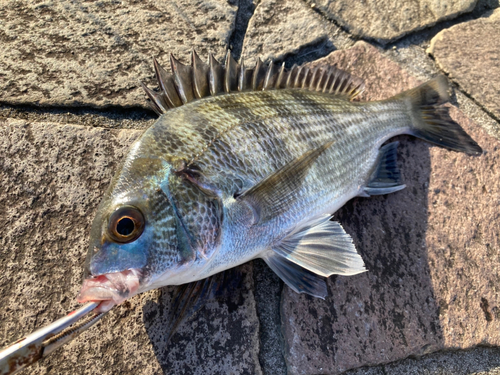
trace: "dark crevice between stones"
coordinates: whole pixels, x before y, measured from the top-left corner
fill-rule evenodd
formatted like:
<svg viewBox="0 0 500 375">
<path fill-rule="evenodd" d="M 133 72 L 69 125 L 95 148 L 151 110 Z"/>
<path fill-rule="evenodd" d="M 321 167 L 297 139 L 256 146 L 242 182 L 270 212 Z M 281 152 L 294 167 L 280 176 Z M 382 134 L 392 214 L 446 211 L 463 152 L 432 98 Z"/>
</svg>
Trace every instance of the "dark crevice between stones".
<svg viewBox="0 0 500 375">
<path fill-rule="evenodd" d="M 336 50 L 335 46 L 332 41 L 327 38 L 325 38 L 313 44 L 305 45 L 299 48 L 298 52 L 294 53 L 284 54 L 282 61 L 274 61 L 277 63 L 285 62 L 285 66 L 289 69 L 295 64 L 300 65 L 328 56 L 332 52 Z"/>
<path fill-rule="evenodd" d="M 312 7 L 310 8 L 324 19 L 337 27 L 342 31 L 347 34 L 350 38 L 354 40 L 358 40 L 361 39 L 359 36 L 353 35 L 349 28 L 341 24 L 336 20 L 332 18 L 331 18 L 320 9 L 316 6 L 312 6 L 308 1 L 304 0 L 302 0 L 307 6 Z"/>
<path fill-rule="evenodd" d="M 280 309 L 283 284 L 279 278 L 262 260 L 259 259 L 253 262 L 253 276 L 255 284 L 255 297 L 257 314 L 259 321 L 259 336 L 260 341 L 259 362 L 264 375 L 287 375 L 286 365 L 284 357 L 284 340 L 281 328 L 281 314 Z"/>
<path fill-rule="evenodd" d="M 450 82 L 452 82 L 454 89 L 459 91 L 476 105 L 493 120 L 500 124 L 500 117 L 497 116 L 487 108 L 481 103 L 479 102 L 462 88 L 458 83 L 452 80 L 446 72 L 441 72 L 444 74 L 449 77 L 448 78 Z M 459 103 L 455 100 L 456 102 L 452 102 L 452 104 L 456 105 L 459 109 L 460 107 Z"/>
<path fill-rule="evenodd" d="M 378 47 L 385 49 L 406 47 L 410 45 L 426 43 L 442 30 L 457 24 L 483 17 L 486 13 L 496 8 L 500 7 L 500 0 L 479 0 L 472 11 L 446 20 L 438 21 L 435 25 L 427 26 L 422 29 L 409 32 L 396 39 L 384 41 L 353 34 L 349 27 L 341 24 L 336 20 L 331 18 L 316 6 L 312 7 L 306 0 L 301 0 L 305 3 L 319 15 L 336 26 L 348 35 L 354 40 L 365 40 Z"/>
<path fill-rule="evenodd" d="M 417 374 L 424 373 L 424 369 L 429 370 L 425 373 L 440 374 L 470 374 L 483 373 L 494 374 L 500 363 L 500 347 L 484 345 L 477 345 L 479 346 L 461 350 L 442 350 L 438 351 L 418 357 L 410 357 L 396 361 L 374 366 L 365 366 L 343 372 L 342 375 L 354 375 L 379 374 L 386 375 L 403 373 L 399 371 L 404 369 L 406 374 Z M 457 372 L 458 366 L 462 366 L 461 371 Z"/>
<path fill-rule="evenodd" d="M 244 40 L 248 26 L 250 20 L 254 13 L 256 6 L 253 0 L 239 0 L 238 9 L 236 17 L 235 26 L 234 30 L 229 40 L 229 48 L 231 49 L 233 57 L 237 60 L 239 60 L 241 56 L 243 45 Z"/>
<path fill-rule="evenodd" d="M 394 47 L 399 48 L 403 48 L 412 45 L 424 45 L 426 48 L 431 39 L 441 31 L 461 23 L 481 18 L 488 12 L 492 11 L 494 9 L 499 7 L 499 0 L 480 0 L 471 12 L 462 14 L 457 17 L 446 20 L 439 21 L 435 25 L 411 32 L 409 34 L 405 35 L 399 39 L 383 44 L 372 41 L 375 44 L 384 49 L 389 49 Z"/>
<path fill-rule="evenodd" d="M 43 106 L 39 106 L 26 104 L 9 104 L 4 102 L 0 102 L 0 119 L 15 118 L 35 122 L 51 122 L 65 124 L 69 124 L 117 129 L 144 129 L 148 127 L 159 117 L 152 111 L 141 108 L 125 108 L 118 106 L 108 107 L 101 109 L 86 107 Z"/>
</svg>

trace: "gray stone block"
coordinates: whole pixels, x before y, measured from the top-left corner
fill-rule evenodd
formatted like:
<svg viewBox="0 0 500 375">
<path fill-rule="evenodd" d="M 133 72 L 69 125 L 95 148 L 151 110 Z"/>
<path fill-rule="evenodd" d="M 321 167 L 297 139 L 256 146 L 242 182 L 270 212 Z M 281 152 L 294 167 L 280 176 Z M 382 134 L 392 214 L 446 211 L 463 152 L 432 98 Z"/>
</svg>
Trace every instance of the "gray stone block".
<svg viewBox="0 0 500 375">
<path fill-rule="evenodd" d="M 16 339 L 52 322 L 77 307 L 75 299 L 82 282 L 83 264 L 87 250 L 89 232 L 95 209 L 118 164 L 130 145 L 142 132 L 133 130 L 113 130 L 6 119 L 0 121 L 0 208 L 3 220 L 0 230 L 0 322 L 0 348 Z M 96 326 L 28 370 L 30 374 L 56 373 L 61 374 L 147 374 L 170 373 L 211 374 L 229 373 L 238 374 L 260 374 L 258 324 L 253 293 L 252 264 L 241 267 L 241 281 L 231 291 L 231 295 L 210 299 L 198 313 L 183 320 L 176 334 L 167 342 L 168 329 L 173 301 L 173 288 L 163 288 L 137 296 L 115 308 Z"/>
<path fill-rule="evenodd" d="M 174 53 L 182 62 L 187 62 L 190 50 L 194 48 L 204 57 L 210 50 L 220 59 L 224 56 L 233 30 L 238 7 L 230 2 L 219 0 L 146 1 L 132 2 L 76 2 L 68 0 L 43 2 L 23 0 L 19 1 L 5 1 L 0 4 L 0 39 L 2 46 L 0 53 L 0 100 L 10 104 L 23 104 L 102 107 L 106 106 L 145 107 L 144 95 L 137 81 L 153 82 L 152 57 L 156 57 L 168 66 L 168 53 Z"/>
<path fill-rule="evenodd" d="M 332 277 L 328 283 L 330 295 L 325 301 L 294 293 L 286 287 L 282 298 L 282 320 L 286 346 L 285 356 L 289 374 L 338 374 L 348 369 L 385 363 L 442 349 L 469 348 L 479 344 L 500 345 L 500 326 L 498 280 L 500 237 L 498 232 L 500 195 L 498 161 L 500 157 L 500 142 L 451 106 L 451 115 L 487 152 L 476 158 L 428 145 L 422 141 L 404 136 L 399 137 L 399 162 L 406 190 L 385 196 L 353 199 L 335 215 L 353 239 L 365 261 L 368 272 L 352 277 Z M 368 82 L 364 100 L 383 99 L 417 85 L 418 81 L 367 43 L 358 42 L 352 49 L 334 52 L 315 64 L 331 63 L 360 76 Z"/>
<path fill-rule="evenodd" d="M 427 52 L 434 56 L 439 67 L 452 79 L 459 84 L 461 88 L 477 102 L 493 114 L 496 118 L 500 118 L 500 9 L 497 9 L 484 17 L 456 25 L 442 31 L 433 38 Z"/>
<path fill-rule="evenodd" d="M 385 44 L 400 38 L 407 34 L 433 25 L 441 21 L 454 18 L 461 14 L 472 11 L 478 0 L 467 0 L 463 1 L 449 0 L 440 1 L 432 0 L 399 1 L 383 0 L 353 1 L 343 0 L 307 0 L 310 4 L 317 8 L 329 18 L 335 21 L 354 35 L 364 38 L 373 39 L 380 43 Z"/>
</svg>

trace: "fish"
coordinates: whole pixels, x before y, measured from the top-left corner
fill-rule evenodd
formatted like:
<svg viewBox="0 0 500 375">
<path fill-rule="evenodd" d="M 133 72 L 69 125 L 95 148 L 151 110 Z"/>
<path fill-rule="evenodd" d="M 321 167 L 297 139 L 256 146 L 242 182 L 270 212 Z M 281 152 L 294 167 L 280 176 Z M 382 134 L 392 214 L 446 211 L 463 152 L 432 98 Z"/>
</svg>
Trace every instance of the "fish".
<svg viewBox="0 0 500 375">
<path fill-rule="evenodd" d="M 442 74 L 419 86 L 385 100 L 362 102 L 356 99 L 364 90 L 364 81 L 333 66 L 321 65 L 314 68 L 294 65 L 290 70 L 272 62 L 265 64 L 259 59 L 252 68 L 245 67 L 244 61 L 236 62 L 229 51 L 222 65 L 210 53 L 207 64 L 193 50 L 190 65 L 184 65 L 170 54 L 171 74 L 154 59 L 154 67 L 159 89 L 154 91 L 142 84 L 151 107 L 160 117 L 132 146 L 112 180 L 97 210 L 91 229 L 83 284 L 77 298 L 79 302 L 98 301 L 100 311 L 106 311 L 137 294 L 168 285 L 181 285 L 202 280 L 259 257 L 294 291 L 322 298 L 327 296 L 326 279 L 332 275 L 354 275 L 367 271 L 350 235 L 337 222 L 331 220 L 333 214 L 352 198 L 395 193 L 405 188 L 397 163 L 397 142 L 387 142 L 394 136 L 408 134 L 445 148 L 477 157 L 483 150 L 448 114 L 449 89 L 446 78 Z"/>
</svg>

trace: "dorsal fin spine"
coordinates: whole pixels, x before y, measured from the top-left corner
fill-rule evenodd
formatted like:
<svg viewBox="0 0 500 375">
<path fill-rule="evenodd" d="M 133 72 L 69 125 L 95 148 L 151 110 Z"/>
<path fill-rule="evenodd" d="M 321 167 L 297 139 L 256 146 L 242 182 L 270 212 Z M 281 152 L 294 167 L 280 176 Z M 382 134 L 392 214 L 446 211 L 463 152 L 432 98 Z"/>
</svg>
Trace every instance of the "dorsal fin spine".
<svg viewBox="0 0 500 375">
<path fill-rule="evenodd" d="M 271 83 L 272 75 L 274 68 L 274 63 L 275 62 L 271 61 L 268 66 L 264 82 L 263 87 L 264 90 L 271 88 Z"/>
<path fill-rule="evenodd" d="M 224 89 L 226 93 L 233 92 L 231 91 L 236 91 L 237 87 L 237 79 L 238 65 L 228 50 L 226 57 L 225 65 L 224 84 Z"/>
<path fill-rule="evenodd" d="M 317 84 L 316 91 L 323 92 L 323 90 L 329 78 L 329 71 L 325 70 L 323 70 Z"/>
<path fill-rule="evenodd" d="M 295 64 L 294 64 L 291 69 L 288 75 L 285 86 L 287 88 L 293 88 L 294 82 L 294 75 L 295 75 L 298 68 L 299 67 Z"/>
<path fill-rule="evenodd" d="M 140 82 L 141 85 L 149 99 L 150 99 L 149 104 L 150 106 L 156 113 L 160 115 L 166 111 L 166 109 L 162 108 L 158 100 L 158 98 L 159 94 L 156 93 L 148 88 L 144 83 Z"/>
<path fill-rule="evenodd" d="M 194 49 L 193 49 L 191 53 L 191 62 L 193 69 L 193 90 L 196 98 L 203 98 L 209 94 L 208 73 L 209 68 L 208 64 L 204 64 Z"/>
<path fill-rule="evenodd" d="M 238 91 L 243 91 L 245 86 L 244 84 L 245 80 L 245 72 L 244 59 L 243 56 L 240 60 L 239 66 L 238 79 Z"/>
<path fill-rule="evenodd" d="M 314 90 L 317 88 L 315 87 L 317 84 L 319 67 L 314 67 L 311 73 L 311 77 L 309 82 L 308 87 L 310 90 Z"/>
<path fill-rule="evenodd" d="M 330 89 L 330 93 L 332 93 L 335 95 L 339 94 L 338 93 L 338 90 L 340 86 L 339 81 L 340 83 L 340 71 L 336 71 L 335 74 L 334 80 Z"/>
<path fill-rule="evenodd" d="M 308 79 L 310 75 L 310 70 L 307 66 L 303 71 L 304 71 L 304 74 L 303 79 L 301 83 L 300 88 L 305 89 L 307 88 L 308 84 Z"/>
<path fill-rule="evenodd" d="M 209 82 L 210 92 L 212 96 L 217 94 L 222 91 L 221 77 L 223 76 L 222 67 L 218 61 L 214 58 L 213 54 L 209 54 Z"/>
<path fill-rule="evenodd" d="M 174 80 L 172 75 L 170 74 L 154 59 L 154 64 L 156 76 L 161 90 L 165 95 L 166 101 L 169 108 L 173 108 L 182 105 L 182 102 L 174 86 Z"/>
<path fill-rule="evenodd" d="M 327 77 L 325 81 L 321 91 L 324 93 L 327 92 L 329 84 L 332 78 L 333 73 L 331 72 L 333 71 L 329 70 L 328 73 Z"/>
<path fill-rule="evenodd" d="M 279 71 L 275 86 L 276 89 L 284 88 L 286 87 L 286 83 L 287 73 L 285 70 L 285 63 L 283 62 Z"/>
<path fill-rule="evenodd" d="M 285 64 L 277 65 L 271 61 L 266 67 L 258 57 L 255 67 L 249 69 L 244 66 L 243 58 L 238 64 L 228 50 L 224 65 L 220 64 L 210 52 L 207 64 L 203 63 L 199 56 L 192 49 L 190 66 L 180 63 L 171 53 L 169 57 L 172 74 L 167 73 L 165 69 L 161 67 L 157 60 L 153 59 L 156 77 L 160 88 L 159 93 L 151 90 L 141 83 L 150 102 L 152 109 L 159 114 L 165 113 L 169 108 L 173 108 L 210 95 L 214 96 L 223 93 L 251 90 L 255 91 L 277 89 L 304 89 L 342 96 L 347 99 L 351 99 L 360 94 L 364 88 L 364 83 L 359 79 L 337 68 L 325 65 L 319 65 L 312 68 L 294 65 L 288 72 L 285 68 Z"/>
<path fill-rule="evenodd" d="M 293 83 L 293 88 L 300 88 L 301 84 L 301 80 L 303 76 L 303 70 L 306 69 L 302 66 L 299 66 L 297 70 L 295 79 Z"/>
<path fill-rule="evenodd" d="M 262 64 L 262 62 L 260 58 L 257 58 L 255 69 L 255 72 L 252 81 L 252 89 L 253 91 L 257 91 L 258 85 L 258 77 L 261 70 Z"/>
</svg>

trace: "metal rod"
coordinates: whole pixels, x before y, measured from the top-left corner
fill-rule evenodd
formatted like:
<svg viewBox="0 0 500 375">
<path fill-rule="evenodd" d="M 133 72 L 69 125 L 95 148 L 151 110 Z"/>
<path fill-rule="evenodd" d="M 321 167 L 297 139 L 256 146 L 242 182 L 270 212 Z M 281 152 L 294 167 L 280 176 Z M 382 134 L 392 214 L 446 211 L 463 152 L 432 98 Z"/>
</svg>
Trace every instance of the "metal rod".
<svg viewBox="0 0 500 375">
<path fill-rule="evenodd" d="M 49 325 L 40 329 L 21 339 L 11 344 L 0 351 L 0 375 L 14 374 L 29 365 L 37 361 L 44 356 L 44 349 L 52 345 L 57 345 L 50 352 L 64 343 L 73 339 L 77 335 L 73 335 L 68 339 L 60 343 L 59 341 L 51 342 L 45 347 L 43 343 L 67 328 L 88 314 L 98 306 L 99 302 L 89 302 L 73 312 Z M 97 321 L 98 319 L 91 323 L 87 328 Z M 83 329 L 78 331 L 80 333 Z"/>
</svg>

